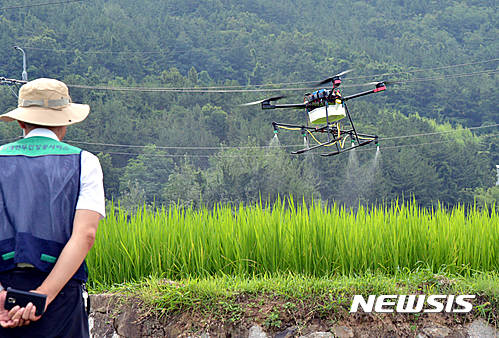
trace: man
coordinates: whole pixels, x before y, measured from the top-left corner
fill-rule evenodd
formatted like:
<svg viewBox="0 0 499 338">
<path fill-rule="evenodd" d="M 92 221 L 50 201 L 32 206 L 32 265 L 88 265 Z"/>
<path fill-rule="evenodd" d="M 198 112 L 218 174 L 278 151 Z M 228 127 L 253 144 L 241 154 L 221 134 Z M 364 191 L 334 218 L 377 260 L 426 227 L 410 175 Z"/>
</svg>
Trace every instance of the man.
<svg viewBox="0 0 499 338">
<path fill-rule="evenodd" d="M 93 245 L 99 221 L 105 214 L 105 203 L 101 168 L 97 157 L 85 151 L 61 142 L 66 133 L 67 126 L 84 120 L 89 113 L 89 105 L 72 104 L 67 86 L 58 80 L 41 78 L 27 83 L 20 88 L 18 108 L 0 116 L 2 121 L 16 121 L 26 134 L 23 139 L 0 147 L 0 282 L 3 288 L 9 287 L 46 294 L 47 302 L 45 313 L 41 316 L 35 316 L 35 307 L 30 303 L 24 309 L 17 306 L 8 312 L 4 307 L 5 291 L 0 291 L 0 337 L 89 337 L 88 320 L 82 296 L 82 284 L 88 279 L 84 259 Z"/>
</svg>

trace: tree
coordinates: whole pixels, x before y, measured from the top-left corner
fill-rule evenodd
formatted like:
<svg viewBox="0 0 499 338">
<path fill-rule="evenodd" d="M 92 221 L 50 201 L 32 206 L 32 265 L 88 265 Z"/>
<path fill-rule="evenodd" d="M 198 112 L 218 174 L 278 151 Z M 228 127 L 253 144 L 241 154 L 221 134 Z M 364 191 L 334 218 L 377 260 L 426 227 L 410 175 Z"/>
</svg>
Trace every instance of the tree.
<svg viewBox="0 0 499 338">
<path fill-rule="evenodd" d="M 187 207 L 191 206 L 195 207 L 199 207 L 201 203 L 206 184 L 206 180 L 201 169 L 195 169 L 193 165 L 185 159 L 180 165 L 176 166 L 174 172 L 170 174 L 168 181 L 165 185 L 162 192 L 162 197 L 166 204 L 182 207 Z"/>
<path fill-rule="evenodd" d="M 165 153 L 158 150 L 155 145 L 148 145 L 143 149 L 141 154 L 136 157 L 129 160 L 128 164 L 124 169 L 123 175 L 120 179 L 120 191 L 130 191 L 129 187 L 137 184 L 144 190 L 146 203 L 164 204 L 162 189 L 163 185 L 166 184 L 170 175 L 174 169 L 173 161 L 169 158 L 165 157 Z"/>
<path fill-rule="evenodd" d="M 97 155 L 99 159 L 102 168 L 105 193 L 107 200 L 111 200 L 118 199 L 120 189 L 119 184 L 119 179 L 122 169 L 113 167 L 111 155 L 110 154 L 98 153 Z"/>
<path fill-rule="evenodd" d="M 219 202 L 224 203 L 255 203 L 259 201 L 268 202 L 273 202 L 280 196 L 293 196 L 297 200 L 305 199 L 309 201 L 313 198 L 321 198 L 316 189 L 317 180 L 308 164 L 298 159 L 291 159 L 290 155 L 279 149 L 270 149 L 246 148 L 224 150 L 212 158 L 212 167 L 207 174 L 206 201 L 213 203 Z"/>
<path fill-rule="evenodd" d="M 499 213 L 499 186 L 495 186 L 485 190 L 484 188 L 480 188 L 476 189 L 474 197 L 477 204 L 477 205 L 481 207 L 488 206 L 489 208 L 495 205 L 496 211 L 498 211 Z"/>
</svg>

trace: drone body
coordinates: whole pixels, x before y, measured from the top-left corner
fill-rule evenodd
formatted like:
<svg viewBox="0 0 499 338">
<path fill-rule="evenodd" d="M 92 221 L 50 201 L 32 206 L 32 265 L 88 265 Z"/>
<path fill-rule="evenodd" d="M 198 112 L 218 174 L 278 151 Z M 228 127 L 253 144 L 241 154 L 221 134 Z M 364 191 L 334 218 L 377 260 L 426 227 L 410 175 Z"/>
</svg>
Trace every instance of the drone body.
<svg viewBox="0 0 499 338">
<path fill-rule="evenodd" d="M 346 102 L 352 99 L 386 90 L 386 82 L 374 82 L 366 85 L 375 85 L 374 89 L 343 97 L 339 88 L 341 81 L 341 77 L 352 70 L 349 70 L 336 75 L 317 84 L 319 86 L 332 82 L 332 88 L 325 88 L 317 90 L 312 93 L 306 93 L 304 97 L 304 102 L 296 104 L 273 104 L 284 96 L 275 97 L 250 103 L 243 105 L 248 105 L 261 104 L 262 109 L 292 108 L 299 109 L 305 109 L 307 116 L 307 120 L 305 125 L 299 125 L 274 122 L 272 124 L 276 135 L 279 129 L 294 130 L 299 130 L 301 131 L 307 145 L 309 136 L 318 143 L 312 147 L 306 146 L 305 148 L 292 152 L 294 154 L 300 154 L 321 147 L 335 147 L 335 151 L 321 154 L 321 156 L 329 156 L 338 154 L 373 142 L 377 143 L 378 136 L 358 133 L 355 128 L 354 124 L 348 109 Z M 340 121 L 348 116 L 349 128 L 341 128 Z M 319 141 L 314 134 L 327 134 L 327 141 Z M 350 147 L 345 147 L 346 138 L 351 138 L 351 143 Z"/>
</svg>

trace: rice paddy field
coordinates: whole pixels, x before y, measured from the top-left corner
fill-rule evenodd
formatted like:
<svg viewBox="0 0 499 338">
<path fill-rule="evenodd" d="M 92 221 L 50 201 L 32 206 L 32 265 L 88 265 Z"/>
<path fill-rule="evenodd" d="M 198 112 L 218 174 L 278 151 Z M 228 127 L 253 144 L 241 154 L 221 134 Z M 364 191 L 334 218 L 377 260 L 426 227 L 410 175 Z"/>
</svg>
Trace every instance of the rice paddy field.
<svg viewBox="0 0 499 338">
<path fill-rule="evenodd" d="M 440 271 L 465 276 L 478 272 L 497 272 L 499 268 L 499 217 L 495 208 L 485 209 L 458 207 L 447 209 L 440 207 L 430 210 L 420 208 L 414 203 L 402 203 L 365 209 L 361 207 L 354 212 L 335 206 L 313 202 L 308 205 L 285 199 L 270 206 L 259 205 L 245 206 L 218 205 L 211 209 L 171 208 L 154 209 L 140 206 L 131 216 L 116 206 L 110 206 L 106 219 L 101 222 L 96 242 L 87 259 L 90 272 L 90 285 L 110 285 L 141 280 L 153 276 L 174 280 L 223 276 L 255 277 L 280 275 L 288 273 L 321 278 L 362 275 L 368 273 L 381 273 L 392 276 L 402 271 L 412 271 L 423 268 L 436 273 Z"/>
</svg>

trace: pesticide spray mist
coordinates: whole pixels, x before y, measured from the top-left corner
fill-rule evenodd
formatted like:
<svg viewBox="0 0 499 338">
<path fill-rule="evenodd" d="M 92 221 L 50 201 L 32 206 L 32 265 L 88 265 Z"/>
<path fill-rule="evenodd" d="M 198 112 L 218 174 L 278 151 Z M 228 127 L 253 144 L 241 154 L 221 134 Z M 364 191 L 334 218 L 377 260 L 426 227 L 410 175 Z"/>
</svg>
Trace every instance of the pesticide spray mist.
<svg viewBox="0 0 499 338">
<path fill-rule="evenodd" d="M 381 157 L 381 154 L 378 147 L 372 160 L 364 164 L 360 164 L 358 157 L 357 149 L 352 149 L 349 154 L 345 177 L 339 193 L 338 201 L 346 208 L 356 210 L 360 204 L 362 204 L 368 201 L 373 187 L 374 181 L 379 165 Z"/>
<path fill-rule="evenodd" d="M 280 146 L 280 142 L 277 134 L 276 132 L 273 137 L 270 141 L 269 143 L 269 147 L 278 147 Z"/>
</svg>

